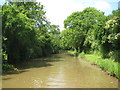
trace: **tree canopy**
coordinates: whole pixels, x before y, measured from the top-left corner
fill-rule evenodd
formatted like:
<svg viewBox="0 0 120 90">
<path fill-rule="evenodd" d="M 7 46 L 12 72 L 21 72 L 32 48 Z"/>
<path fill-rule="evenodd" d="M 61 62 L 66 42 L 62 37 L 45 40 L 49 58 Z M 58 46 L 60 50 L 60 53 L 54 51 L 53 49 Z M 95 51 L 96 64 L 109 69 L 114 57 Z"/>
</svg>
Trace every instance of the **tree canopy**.
<svg viewBox="0 0 120 90">
<path fill-rule="evenodd" d="M 88 7 L 90 8 L 87 8 L 82 11 L 78 12 L 73 12 L 70 16 L 69 15 L 65 21 L 64 19 L 64 24 L 65 30 L 61 32 L 62 42 L 62 46 L 66 49 L 74 49 L 78 52 L 90 53 L 96 51 L 102 52 L 101 53 L 102 57 L 105 58 L 110 57 L 114 57 L 115 60 L 118 60 L 119 57 L 118 56 L 120 48 L 119 47 L 119 34 L 120 34 L 119 30 L 120 26 L 119 21 L 120 23 L 119 19 L 120 19 L 118 15 L 119 11 L 120 10 L 116 10 L 112 12 L 114 13 L 108 16 L 105 16 L 104 13 L 92 7 Z M 112 54 L 114 55 L 111 55 Z"/>
<path fill-rule="evenodd" d="M 59 30 L 59 26 L 55 25 L 51 25 L 51 24 L 47 19 L 45 15 L 44 6 L 39 3 L 35 2 L 8 2 L 2 6 L 2 24 L 3 22 L 2 29 L 3 49 L 3 62 L 7 60 L 8 63 L 12 64 L 23 61 L 28 60 L 32 58 L 38 57 L 45 56 L 50 54 L 59 52 L 59 42 L 60 38 L 59 36 L 60 32 Z"/>
</svg>

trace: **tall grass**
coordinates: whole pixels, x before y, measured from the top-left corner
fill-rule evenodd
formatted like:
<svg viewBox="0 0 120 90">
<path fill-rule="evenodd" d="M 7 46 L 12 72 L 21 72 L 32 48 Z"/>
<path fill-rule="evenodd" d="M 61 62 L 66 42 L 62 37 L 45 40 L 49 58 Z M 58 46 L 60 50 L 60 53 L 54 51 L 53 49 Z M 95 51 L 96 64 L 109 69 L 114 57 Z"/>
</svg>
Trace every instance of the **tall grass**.
<svg viewBox="0 0 120 90">
<path fill-rule="evenodd" d="M 120 63 L 118 62 L 116 62 L 112 59 L 103 59 L 100 54 L 97 53 L 96 55 L 96 53 L 92 54 L 86 54 L 83 52 L 81 53 L 80 54 L 79 52 L 78 57 L 86 59 L 88 61 L 92 64 L 99 66 L 102 70 L 106 71 L 109 75 L 117 77 L 119 80 L 120 78 Z M 73 54 L 75 57 L 75 51 L 69 51 L 69 53 Z"/>
<path fill-rule="evenodd" d="M 85 54 L 82 53 L 78 55 L 81 56 L 82 54 L 82 58 L 84 55 L 84 58 L 90 62 L 92 64 L 94 64 L 98 66 L 103 70 L 106 71 L 109 75 L 116 76 L 119 80 L 120 78 L 120 72 L 119 74 L 120 70 L 117 68 L 120 68 L 120 63 L 113 61 L 115 60 L 109 59 L 102 59 L 101 57 L 94 54 Z"/>
</svg>

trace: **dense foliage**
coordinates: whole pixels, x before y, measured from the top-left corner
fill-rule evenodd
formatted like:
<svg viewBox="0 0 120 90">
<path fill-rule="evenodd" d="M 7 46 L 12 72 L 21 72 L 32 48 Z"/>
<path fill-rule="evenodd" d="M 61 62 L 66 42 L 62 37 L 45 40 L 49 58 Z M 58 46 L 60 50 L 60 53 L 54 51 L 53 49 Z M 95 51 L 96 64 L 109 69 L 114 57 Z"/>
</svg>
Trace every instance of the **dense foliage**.
<svg viewBox="0 0 120 90">
<path fill-rule="evenodd" d="M 61 32 L 61 38 L 62 36 L 61 44 L 62 42 L 62 47 L 64 47 L 64 49 L 72 49 L 77 51 L 78 52 L 90 53 L 95 52 L 100 52 L 103 58 L 111 58 L 117 61 L 118 60 L 120 60 L 120 46 L 119 48 L 120 42 L 120 30 L 119 32 L 120 25 L 119 10 L 113 11 L 112 15 L 106 16 L 103 14 L 105 13 L 95 9 L 96 8 L 89 7 L 80 12 L 75 12 L 70 15 L 65 21 L 64 19 L 64 24 L 65 30 Z"/>
<path fill-rule="evenodd" d="M 51 25 L 51 24 L 46 18 L 44 8 L 40 3 L 34 2 L 8 2 L 2 6 L 2 35 L 3 43 L 2 48 L 3 48 L 2 52 L 3 60 L 3 66 L 6 66 L 8 62 L 8 64 L 13 64 L 28 60 L 32 58 L 46 56 L 53 53 L 57 53 L 59 52 L 60 42 L 60 33 L 59 26 L 55 25 Z"/>
<path fill-rule="evenodd" d="M 8 2 L 2 6 L 2 49 L 3 65 L 3 69 L 10 68 L 14 69 L 13 65 L 17 63 L 22 62 L 29 60 L 33 58 L 42 57 L 51 54 L 59 53 L 59 50 L 63 49 L 66 50 L 74 50 L 77 52 L 76 55 L 78 55 L 78 53 L 95 53 L 96 52 L 102 56 L 102 58 L 110 58 L 116 61 L 120 61 L 120 29 L 119 31 L 120 25 L 120 18 L 119 16 L 120 10 L 115 10 L 111 15 L 107 16 L 104 15 L 104 12 L 102 12 L 91 7 L 87 8 L 80 12 L 75 12 L 70 15 L 65 21 L 64 19 L 64 24 L 65 30 L 63 30 L 60 34 L 60 30 L 58 25 L 51 25 L 51 24 L 47 19 L 45 15 L 44 6 L 39 3 L 35 2 Z M 102 65 L 104 64 L 99 64 Z"/>
</svg>

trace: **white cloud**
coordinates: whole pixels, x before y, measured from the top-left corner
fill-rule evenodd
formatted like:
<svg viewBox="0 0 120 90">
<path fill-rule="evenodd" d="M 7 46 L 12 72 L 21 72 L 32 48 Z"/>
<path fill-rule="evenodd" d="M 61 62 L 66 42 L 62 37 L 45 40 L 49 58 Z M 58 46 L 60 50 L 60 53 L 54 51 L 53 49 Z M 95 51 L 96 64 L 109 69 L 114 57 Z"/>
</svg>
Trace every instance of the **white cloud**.
<svg viewBox="0 0 120 90">
<path fill-rule="evenodd" d="M 62 30 L 63 28 L 63 22 L 67 17 L 68 16 L 72 13 L 76 11 L 81 11 L 85 8 L 90 7 L 95 7 L 97 9 L 105 12 L 107 10 L 111 9 L 111 6 L 106 1 L 100 0 L 95 1 L 97 0 L 37 0 L 37 1 L 42 3 L 45 7 L 46 11 L 46 15 L 52 24 L 54 24 L 59 25 Z M 107 13 L 109 13 L 108 11 Z"/>
<path fill-rule="evenodd" d="M 94 7 L 98 10 L 105 12 L 105 15 L 107 15 L 111 13 L 112 9 L 111 5 L 107 2 L 106 1 L 98 0 L 99 1 L 95 1 L 91 4 L 89 5 L 92 7 Z"/>
<path fill-rule="evenodd" d="M 60 25 L 61 29 L 63 29 L 63 22 L 67 17 L 68 16 L 73 12 L 78 11 L 84 10 L 83 9 L 83 8 L 82 4 L 78 3 L 80 4 L 75 3 L 73 0 L 42 0 L 44 1 L 40 0 L 39 0 L 45 7 L 46 11 L 46 15 L 50 21 L 53 23 L 51 24 L 55 24 Z"/>
<path fill-rule="evenodd" d="M 95 5 L 92 6 L 96 7 L 96 9 L 103 11 L 111 9 L 110 3 L 109 5 L 107 2 L 103 1 L 97 1 L 96 0 Z"/>
</svg>

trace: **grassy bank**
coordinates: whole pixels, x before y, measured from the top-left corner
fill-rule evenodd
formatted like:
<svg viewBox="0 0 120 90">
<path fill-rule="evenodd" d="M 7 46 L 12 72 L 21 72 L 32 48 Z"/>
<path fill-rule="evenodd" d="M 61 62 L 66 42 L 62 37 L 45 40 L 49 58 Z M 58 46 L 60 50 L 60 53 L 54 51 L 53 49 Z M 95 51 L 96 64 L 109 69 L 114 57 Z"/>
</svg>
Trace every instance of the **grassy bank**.
<svg viewBox="0 0 120 90">
<path fill-rule="evenodd" d="M 95 54 L 89 54 L 79 53 L 79 54 L 75 52 L 73 51 L 69 51 L 69 53 L 74 54 L 76 56 L 78 54 L 78 57 L 83 58 L 90 62 L 92 64 L 99 66 L 102 70 L 106 71 L 109 75 L 117 77 L 119 80 L 120 78 L 120 72 L 119 74 L 120 70 L 120 69 L 117 68 L 120 68 L 120 63 L 116 62 L 113 61 L 115 60 L 108 59 L 104 59 L 99 56 Z"/>
</svg>

